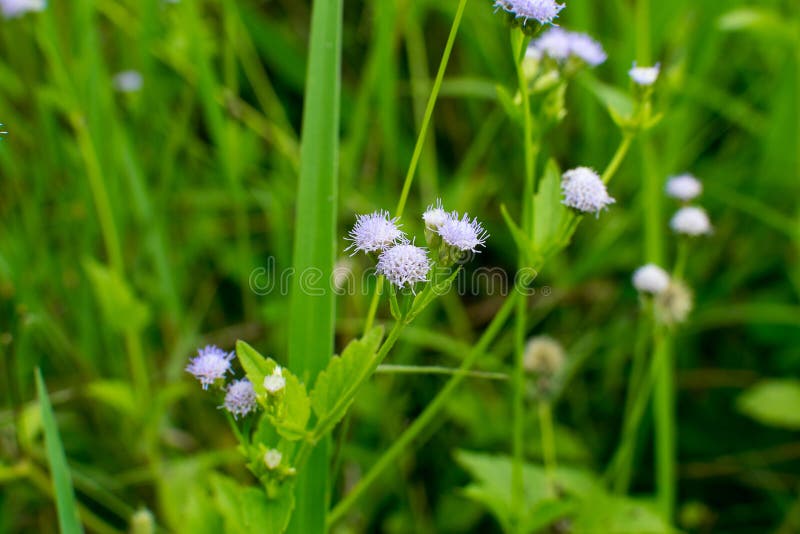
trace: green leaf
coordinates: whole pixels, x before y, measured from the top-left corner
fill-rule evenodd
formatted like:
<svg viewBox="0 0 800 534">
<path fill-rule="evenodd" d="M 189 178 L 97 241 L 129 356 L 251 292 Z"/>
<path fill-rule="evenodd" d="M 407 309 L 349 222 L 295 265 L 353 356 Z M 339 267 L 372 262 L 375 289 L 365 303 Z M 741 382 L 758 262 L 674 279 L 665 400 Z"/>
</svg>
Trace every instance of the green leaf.
<svg viewBox="0 0 800 534">
<path fill-rule="evenodd" d="M 356 389 L 364 376 L 373 366 L 373 360 L 383 337 L 383 327 L 378 325 L 365 334 L 363 338 L 351 341 L 344 349 L 341 356 L 334 356 L 323 371 L 319 375 L 311 394 L 311 405 L 319 421 L 326 421 L 331 428 L 343 417 L 355 397 Z"/>
<path fill-rule="evenodd" d="M 135 415 L 139 409 L 133 390 L 128 382 L 120 380 L 98 380 L 89 383 L 86 389 L 86 394 L 89 398 L 101 402 L 114 409 L 124 414 L 131 416 Z"/>
<path fill-rule="evenodd" d="M 500 85 L 496 85 L 495 87 L 498 100 L 503 107 L 510 119 L 514 122 L 521 123 L 523 118 L 522 115 L 522 111 L 519 104 L 515 100 L 515 99 L 507 89 Z"/>
<path fill-rule="evenodd" d="M 746 415 L 765 425 L 785 428 L 793 430 L 800 430 L 800 381 L 789 379 L 777 379 L 760 382 L 743 393 L 737 400 L 738 409 Z"/>
<path fill-rule="evenodd" d="M 526 252 L 528 256 L 536 252 L 533 244 L 522 229 L 518 226 L 509 213 L 505 205 L 501 204 L 500 208 L 502 217 L 506 223 L 517 246 L 520 251 Z M 526 262 L 531 263 L 530 258 L 528 258 Z"/>
<path fill-rule="evenodd" d="M 72 485 L 71 476 L 52 408 L 40 370 L 37 368 L 35 375 L 44 432 L 46 451 L 51 473 L 54 490 L 60 533 L 65 534 L 83 533 Z"/>
<path fill-rule="evenodd" d="M 243 368 L 249 381 L 253 384 L 254 389 L 257 395 L 262 395 L 266 393 L 263 386 L 264 378 L 268 375 L 272 374 L 277 364 L 274 360 L 264 357 L 257 351 L 244 341 L 238 340 L 236 343 L 236 351 L 237 357 Z"/>
<path fill-rule="evenodd" d="M 453 282 L 460 272 L 460 267 L 455 269 L 441 282 L 429 284 L 421 293 L 416 296 L 413 302 L 412 307 L 405 320 L 407 324 L 417 316 L 434 300 L 438 297 L 448 292 Z"/>
<path fill-rule="evenodd" d="M 721 16 L 718 20 L 718 28 L 723 31 L 749 31 L 769 37 L 783 39 L 788 42 L 792 42 L 796 39 L 795 22 L 791 17 L 783 17 L 773 10 L 765 8 L 747 7 L 732 10 Z"/>
<path fill-rule="evenodd" d="M 526 463 L 523 468 L 523 474 L 525 490 L 525 508 L 520 519 L 521 524 L 529 526 L 531 531 L 538 529 L 570 512 L 574 507 L 574 500 L 595 493 L 600 486 L 593 475 L 580 469 L 560 467 L 555 471 L 555 482 L 559 489 L 569 498 L 565 501 L 556 501 L 548 493 L 548 481 L 543 467 Z M 512 521 L 511 469 L 511 460 L 509 456 L 469 452 L 461 450 L 456 452 L 456 461 L 473 477 L 473 483 L 465 488 L 465 495 L 487 507 L 504 527 Z M 566 502 L 571 504 L 559 504 Z"/>
<path fill-rule="evenodd" d="M 611 117 L 618 126 L 624 127 L 633 114 L 634 106 L 634 101 L 628 94 L 610 85 L 604 83 L 589 75 L 580 77 L 582 82 L 600 101 L 605 106 Z"/>
<path fill-rule="evenodd" d="M 558 232 L 564 219 L 568 213 L 567 208 L 561 203 L 561 172 L 556 162 L 551 159 L 546 166 L 544 174 L 539 183 L 538 190 L 534 197 L 534 229 L 533 242 L 538 251 L 548 248 L 553 242 L 559 238 Z"/>
<path fill-rule="evenodd" d="M 285 438 L 293 441 L 305 438 L 307 434 L 307 426 L 311 411 L 311 404 L 305 387 L 296 376 L 292 374 L 284 368 L 283 375 L 286 380 L 286 385 L 284 395 L 284 408 L 279 419 L 272 419 L 279 434 Z"/>
<path fill-rule="evenodd" d="M 147 306 L 136 297 L 131 289 L 119 274 L 93 260 L 89 259 L 84 262 L 84 266 L 105 321 L 111 328 L 118 332 L 139 331 L 149 322 L 150 315 Z"/>
<path fill-rule="evenodd" d="M 259 488 L 241 486 L 236 481 L 216 473 L 212 479 L 215 502 L 224 519 L 225 533 L 238 534 L 244 532 L 262 532 L 272 534 L 280 534 L 285 532 L 294 507 L 294 498 L 291 484 L 285 484 L 275 498 L 269 498 L 263 490 Z"/>
<path fill-rule="evenodd" d="M 668 534 L 676 531 L 662 519 L 652 503 L 625 497 L 610 495 L 599 489 L 581 501 L 581 505 L 576 514 L 572 525 L 574 532 L 606 532 L 618 534 Z"/>
</svg>

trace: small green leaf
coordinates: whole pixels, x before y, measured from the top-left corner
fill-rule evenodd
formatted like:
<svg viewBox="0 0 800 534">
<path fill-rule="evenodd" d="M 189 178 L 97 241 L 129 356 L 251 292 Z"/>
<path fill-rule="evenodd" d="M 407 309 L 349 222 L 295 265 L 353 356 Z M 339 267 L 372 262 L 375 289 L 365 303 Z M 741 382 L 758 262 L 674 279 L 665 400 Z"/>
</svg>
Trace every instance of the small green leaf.
<svg viewBox="0 0 800 534">
<path fill-rule="evenodd" d="M 510 119 L 515 122 L 520 123 L 522 122 L 522 113 L 520 106 L 506 88 L 498 84 L 495 88 L 499 102 L 500 102 Z"/>
<path fill-rule="evenodd" d="M 434 300 L 438 297 L 448 292 L 453 282 L 460 272 L 460 267 L 455 269 L 442 281 L 430 284 L 419 294 L 415 298 L 411 308 L 405 320 L 407 324 L 417 316 Z"/>
<path fill-rule="evenodd" d="M 247 377 L 252 384 L 257 395 L 264 395 L 265 391 L 263 386 L 264 378 L 272 373 L 277 365 L 275 361 L 263 356 L 257 351 L 244 341 L 238 340 L 236 344 L 236 354 L 245 372 Z"/>
<path fill-rule="evenodd" d="M 331 428 L 343 417 L 354 399 L 356 388 L 364 376 L 372 368 L 373 360 L 383 337 L 383 327 L 378 325 L 365 334 L 363 338 L 351 341 L 344 349 L 341 356 L 334 356 L 323 371 L 319 375 L 311 394 L 311 402 L 314 412 L 320 421 L 326 421 Z"/>
<path fill-rule="evenodd" d="M 500 209 L 503 217 L 519 250 L 526 254 L 526 261 L 528 264 L 532 264 L 531 257 L 537 252 L 533 244 L 523 231 L 514 221 L 504 204 L 501 204 Z"/>
<path fill-rule="evenodd" d="M 634 101 L 628 94 L 610 85 L 604 83 L 589 75 L 580 77 L 583 83 L 600 101 L 605 106 L 611 117 L 618 126 L 624 127 L 633 114 L 634 106 Z"/>
<path fill-rule="evenodd" d="M 662 519 L 651 503 L 641 500 L 607 494 L 599 489 L 581 501 L 581 505 L 576 514 L 572 527 L 575 532 L 612 532 L 616 534 L 669 534 L 676 531 Z"/>
<path fill-rule="evenodd" d="M 795 21 L 790 17 L 783 17 L 773 10 L 766 8 L 745 7 L 732 10 L 721 16 L 718 20 L 718 28 L 723 31 L 749 31 L 769 37 L 781 39 L 792 43 L 796 38 Z"/>
<path fill-rule="evenodd" d="M 285 438 L 293 441 L 303 439 L 307 433 L 306 429 L 311 412 L 311 403 L 305 387 L 297 377 L 284 368 L 283 375 L 286 380 L 286 384 L 283 402 L 284 402 L 284 407 L 279 419 L 273 419 L 273 423 L 276 427 L 279 434 Z"/>
<path fill-rule="evenodd" d="M 138 299 L 122 277 L 117 273 L 93 260 L 85 260 L 84 266 L 106 323 L 117 332 L 140 331 L 149 321 L 150 315 L 147 306 Z"/>
<path fill-rule="evenodd" d="M 83 532 L 72 485 L 71 476 L 52 408 L 40 370 L 37 368 L 35 375 L 44 432 L 46 451 L 52 477 L 60 532 L 64 534 L 78 534 Z"/>
<path fill-rule="evenodd" d="M 132 416 L 138 412 L 139 407 L 136 401 L 134 393 L 129 383 L 121 380 L 98 380 L 89 383 L 86 389 L 86 395 L 93 400 L 99 401 L 120 412 Z"/>
<path fill-rule="evenodd" d="M 800 381 L 788 379 L 765 380 L 752 387 L 739 396 L 737 403 L 738 409 L 746 415 L 765 425 L 786 428 L 793 430 L 800 430 Z"/>
</svg>

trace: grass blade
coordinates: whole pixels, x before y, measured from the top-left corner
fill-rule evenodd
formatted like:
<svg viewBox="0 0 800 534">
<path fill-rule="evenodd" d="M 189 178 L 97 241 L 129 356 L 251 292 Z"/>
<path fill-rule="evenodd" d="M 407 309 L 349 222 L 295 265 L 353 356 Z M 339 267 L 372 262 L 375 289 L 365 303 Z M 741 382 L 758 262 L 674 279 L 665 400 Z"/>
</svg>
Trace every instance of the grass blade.
<svg viewBox="0 0 800 534">
<path fill-rule="evenodd" d="M 82 533 L 83 531 L 80 521 L 69 469 L 52 408 L 40 370 L 37 367 L 36 375 L 37 390 L 40 404 L 47 456 L 50 467 L 53 484 L 60 530 L 62 534 L 69 534 Z"/>
<path fill-rule="evenodd" d="M 335 294 L 329 286 L 335 260 L 339 138 L 340 74 L 343 0 L 318 0 L 313 3 L 309 55 L 301 145 L 301 161 L 297 200 L 293 263 L 295 273 L 290 300 L 288 353 L 290 368 L 310 387 L 317 375 L 327 364 L 333 352 L 335 309 Z M 329 490 L 329 439 L 319 443 L 312 453 L 306 466 L 299 474 L 297 482 L 296 508 L 288 531 L 299 534 L 325 532 Z"/>
</svg>

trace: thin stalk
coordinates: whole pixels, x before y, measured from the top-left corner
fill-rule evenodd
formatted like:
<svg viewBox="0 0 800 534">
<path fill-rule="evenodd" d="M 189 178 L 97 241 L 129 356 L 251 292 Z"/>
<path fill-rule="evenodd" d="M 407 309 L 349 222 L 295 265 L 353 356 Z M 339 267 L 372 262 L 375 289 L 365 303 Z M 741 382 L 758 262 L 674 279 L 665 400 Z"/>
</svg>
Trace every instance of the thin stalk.
<svg viewBox="0 0 800 534">
<path fill-rule="evenodd" d="M 548 483 L 548 491 L 555 496 L 555 473 L 557 468 L 555 439 L 554 434 L 554 425 L 552 415 L 552 407 L 549 400 L 541 400 L 538 404 L 538 412 L 540 424 L 542 449 L 546 476 Z"/>
<path fill-rule="evenodd" d="M 512 510 L 522 510 L 525 494 L 523 471 L 524 457 L 524 398 L 525 382 L 524 351 L 527 317 L 527 298 L 518 298 L 515 309 L 514 348 L 514 359 L 512 393 L 512 461 L 511 484 Z M 533 199 L 535 183 L 535 160 L 537 150 L 534 145 L 533 136 L 533 122 L 530 107 L 529 85 L 521 64 L 521 58 L 526 37 L 521 31 L 512 31 L 512 50 L 514 54 L 519 92 L 521 97 L 524 121 L 523 126 L 524 157 L 525 165 L 521 218 L 523 231 L 530 238 L 533 234 Z M 525 267 L 527 251 L 519 249 L 518 254 L 518 269 Z M 517 529 L 519 521 L 513 521 Z"/>
<path fill-rule="evenodd" d="M 413 374 L 420 375 L 424 374 L 435 375 L 449 375 L 464 374 L 471 378 L 477 378 L 491 380 L 509 380 L 509 376 L 504 373 L 480 371 L 474 371 L 464 372 L 457 368 L 453 368 L 441 366 L 394 365 L 385 364 L 387 365 L 381 365 L 376 369 L 376 373 L 383 374 Z"/>
<path fill-rule="evenodd" d="M 633 133 L 625 131 L 622 140 L 610 162 L 606 168 L 602 176 L 602 180 L 604 184 L 608 184 L 608 183 L 614 175 L 616 173 L 628 152 L 635 136 Z"/>
<path fill-rule="evenodd" d="M 459 373 L 453 376 L 419 416 L 389 448 L 357 484 L 331 511 L 328 516 L 328 526 L 332 525 L 344 516 L 378 477 L 389 467 L 394 464 L 402 452 L 429 426 L 451 398 L 456 389 L 467 376 L 467 372 L 474 366 L 480 356 L 484 354 L 489 346 L 498 334 L 514 307 L 515 303 L 520 297 L 520 293 L 512 292 L 474 347 L 459 368 Z"/>
<path fill-rule="evenodd" d="M 443 79 L 454 43 L 456 35 L 462 19 L 467 0 L 460 0 L 456 12 L 439 66 L 438 70 L 424 114 L 421 126 L 406 176 L 400 198 L 395 211 L 395 216 L 400 217 L 403 213 L 410 189 L 423 148 L 435 105 L 440 91 Z"/>
<path fill-rule="evenodd" d="M 462 19 L 467 0 L 460 0 L 440 62 L 437 73 L 426 107 L 410 163 L 405 178 L 400 198 L 396 207 L 394 215 L 398 218 L 402 216 L 425 142 L 432 116 L 452 50 L 457 32 Z M 376 290 L 372 297 L 367 316 L 365 320 L 364 333 L 371 329 L 375 318 L 385 278 L 379 275 L 376 285 Z"/>
</svg>

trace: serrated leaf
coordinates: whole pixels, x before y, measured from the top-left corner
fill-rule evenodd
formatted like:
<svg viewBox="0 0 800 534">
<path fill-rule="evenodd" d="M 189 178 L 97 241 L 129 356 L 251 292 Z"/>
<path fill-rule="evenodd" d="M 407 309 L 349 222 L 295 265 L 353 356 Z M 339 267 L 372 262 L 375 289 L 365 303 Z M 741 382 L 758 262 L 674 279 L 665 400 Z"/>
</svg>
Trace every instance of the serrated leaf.
<svg viewBox="0 0 800 534">
<path fill-rule="evenodd" d="M 274 419 L 273 421 L 279 434 L 285 438 L 293 441 L 302 439 L 306 436 L 307 432 L 306 428 L 311 414 L 311 403 L 305 387 L 296 376 L 284 369 L 283 373 L 286 383 L 283 402 L 284 402 L 283 409 L 279 419 Z"/>
<path fill-rule="evenodd" d="M 235 481 L 227 477 L 217 474 L 212 477 L 212 484 L 215 502 L 224 519 L 224 529 L 227 534 L 238 534 L 244 532 L 263 532 L 273 534 L 280 534 L 286 531 L 294 506 L 294 499 L 291 484 L 286 484 L 275 498 L 269 498 L 263 490 L 259 488 L 241 486 Z"/>
<path fill-rule="evenodd" d="M 372 368 L 374 358 L 383 337 L 383 327 L 378 325 L 365 334 L 363 338 L 351 341 L 344 349 L 341 356 L 334 356 L 323 371 L 319 375 L 311 394 L 311 405 L 319 421 L 326 421 L 331 428 L 342 418 L 353 401 L 356 388 L 364 376 Z"/>
<path fill-rule="evenodd" d="M 550 160 L 547 165 L 543 176 L 539 183 L 538 190 L 534 197 L 534 229 L 533 242 L 537 250 L 543 250 L 549 247 L 559 237 L 558 232 L 564 218 L 568 213 L 567 208 L 561 203 L 561 172 L 555 160 Z"/>
<path fill-rule="evenodd" d="M 786 428 L 793 430 L 800 430 L 800 381 L 788 379 L 778 379 L 762 381 L 741 394 L 737 400 L 738 409 L 746 415 L 765 425 Z"/>
<path fill-rule="evenodd" d="M 575 532 L 612 532 L 616 534 L 669 534 L 677 531 L 664 521 L 651 503 L 643 500 L 611 495 L 599 489 L 581 501 L 581 505 L 576 513 L 572 527 Z"/>
<path fill-rule="evenodd" d="M 100 263 L 89 259 L 84 262 L 84 267 L 101 310 L 104 320 L 109 327 L 118 332 L 139 331 L 149 322 L 150 315 L 147 306 L 137 298 L 132 290 L 121 276 Z"/>
</svg>

